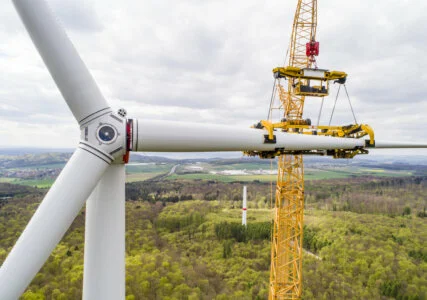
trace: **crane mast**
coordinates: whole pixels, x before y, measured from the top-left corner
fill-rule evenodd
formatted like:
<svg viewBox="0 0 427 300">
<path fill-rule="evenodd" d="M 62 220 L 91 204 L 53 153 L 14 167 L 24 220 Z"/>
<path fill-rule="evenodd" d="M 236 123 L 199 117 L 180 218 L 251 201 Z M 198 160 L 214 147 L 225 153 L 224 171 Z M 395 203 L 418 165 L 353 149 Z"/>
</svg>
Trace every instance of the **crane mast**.
<svg viewBox="0 0 427 300">
<path fill-rule="evenodd" d="M 320 109 L 317 126 L 312 125 L 310 119 L 303 119 L 304 104 L 307 97 L 313 97 L 322 98 L 322 106 L 324 97 L 329 95 L 330 81 L 344 86 L 348 97 L 347 90 L 345 84 L 348 75 L 344 72 L 317 68 L 316 58 L 319 54 L 319 44 L 316 40 L 317 20 L 317 0 L 298 0 L 290 43 L 288 66 L 273 68 L 273 74 L 275 79 L 268 120 L 262 120 L 252 127 L 266 130 L 268 134 L 264 134 L 264 144 L 276 144 L 275 132 L 279 131 L 291 134 L 319 135 L 346 138 L 355 138 L 359 139 L 365 136 L 370 136 L 364 142 L 364 146 L 356 147 L 352 149 L 334 149 L 325 151 L 320 149 L 304 150 L 294 150 L 278 147 L 271 151 L 244 151 L 247 156 L 258 156 L 262 158 L 273 158 L 278 157 L 278 173 L 273 213 L 269 299 L 300 299 L 302 294 L 303 219 L 304 215 L 304 174 L 303 155 L 327 155 L 336 158 L 352 158 L 356 155 L 369 153 L 366 148 L 375 147 L 375 137 L 372 128 L 366 124 L 358 124 L 353 112 L 355 124 L 341 126 L 319 125 L 321 111 Z M 278 108 L 284 111 L 282 119 L 274 124 L 271 120 L 274 100 L 277 96 L 281 102 Z M 282 79 L 287 80 L 287 86 L 282 85 Z"/>
<path fill-rule="evenodd" d="M 302 155 L 285 154 L 278 156 L 278 175 L 275 196 L 272 236 L 270 282 L 269 299 L 300 299 L 302 292 L 302 268 L 304 193 L 304 168 Z M 299 0 L 295 14 L 290 44 L 288 66 L 301 68 L 310 68 L 315 62 L 313 58 L 306 55 L 307 44 L 315 41 L 317 24 L 317 0 Z M 304 122 L 302 119 L 305 99 L 305 95 L 296 95 L 295 90 L 297 78 L 289 78 L 286 92 L 280 82 L 280 78 L 276 78 L 276 87 L 284 112 L 284 119 L 289 122 L 295 121 L 299 123 Z M 290 130 L 299 130 L 295 128 Z"/>
</svg>

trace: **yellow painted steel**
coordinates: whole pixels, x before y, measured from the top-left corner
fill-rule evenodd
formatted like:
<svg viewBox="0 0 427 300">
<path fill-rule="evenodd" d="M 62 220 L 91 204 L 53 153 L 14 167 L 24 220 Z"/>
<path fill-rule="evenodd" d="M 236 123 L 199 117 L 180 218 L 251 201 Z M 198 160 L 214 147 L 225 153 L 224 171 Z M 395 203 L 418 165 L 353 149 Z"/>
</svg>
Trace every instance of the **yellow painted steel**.
<svg viewBox="0 0 427 300">
<path fill-rule="evenodd" d="M 366 149 L 375 145 L 374 133 L 371 127 L 365 124 L 354 124 L 343 126 L 312 126 L 311 121 L 302 119 L 305 100 L 305 96 L 323 97 L 329 94 L 329 80 L 342 84 L 346 83 L 347 73 L 340 71 L 331 71 L 317 68 L 314 57 L 306 57 L 306 44 L 316 42 L 317 16 L 317 0 L 298 0 L 293 26 L 289 55 L 289 66 L 274 68 L 275 90 L 285 114 L 280 122 L 273 123 L 269 120 L 262 120 L 254 127 L 267 129 L 266 143 L 275 143 L 274 131 L 279 130 L 286 133 L 319 135 L 350 138 L 360 138 L 368 135 L 370 139 L 365 141 L 365 146 L 357 149 L 338 149 L 323 151 L 314 150 L 308 151 L 292 151 L 281 148 L 271 151 L 246 151 L 246 155 L 264 158 L 271 158 L 278 157 L 278 174 L 273 211 L 273 218 L 269 299 L 301 299 L 302 291 L 303 218 L 304 212 L 304 175 L 303 154 L 322 155 L 330 155 L 336 158 L 352 158 L 356 155 L 369 153 Z M 281 79 L 288 80 L 287 89 L 281 83 Z M 275 108 L 270 107 L 269 119 Z"/>
<path fill-rule="evenodd" d="M 341 71 L 337 71 L 321 70 L 323 74 L 320 76 L 316 76 L 313 74 L 305 75 L 304 71 L 308 68 L 300 68 L 288 66 L 289 67 L 278 67 L 273 69 L 273 73 L 275 74 L 275 78 L 295 78 L 300 80 L 305 79 L 316 79 L 328 81 L 332 80 L 336 80 L 343 79 L 347 77 L 346 73 Z M 315 70 L 317 69 L 307 69 L 309 70 Z"/>
<path fill-rule="evenodd" d="M 269 299 L 300 299 L 302 292 L 302 265 L 304 194 L 304 172 L 302 155 L 281 155 L 278 159 L 278 175 L 275 195 L 273 228 L 272 233 L 271 264 L 269 294 Z M 306 43 L 315 40 L 317 24 L 317 0 L 298 0 L 297 8 L 295 13 L 289 53 L 289 66 L 297 68 L 311 68 L 311 63 L 306 54 Z M 282 87 L 278 78 L 278 86 L 277 90 L 284 110 L 284 115 L 287 120 L 302 120 L 305 97 L 304 95 L 295 95 L 294 88 L 297 78 L 289 78 L 287 91 Z M 297 130 L 293 128 L 289 131 Z"/>
<path fill-rule="evenodd" d="M 374 145 L 375 140 L 374 131 L 369 125 L 365 124 L 354 124 L 342 126 L 326 126 L 322 125 L 316 126 L 307 125 L 307 120 L 293 120 L 276 123 L 272 123 L 265 120 L 261 120 L 260 122 L 263 127 L 268 131 L 268 136 L 270 140 L 274 139 L 274 129 L 280 129 L 284 132 L 296 131 L 300 134 L 313 135 L 320 135 L 337 137 L 354 138 L 360 138 L 364 136 L 369 135 L 369 144 Z"/>
<path fill-rule="evenodd" d="M 347 76 L 346 72 L 324 70 L 313 68 L 299 68 L 291 66 L 286 67 L 278 67 L 273 70 L 274 77 L 278 79 L 281 78 L 293 79 L 294 94 L 302 96 L 324 97 L 329 95 L 329 82 L 332 81 L 340 83 L 345 83 Z"/>
</svg>

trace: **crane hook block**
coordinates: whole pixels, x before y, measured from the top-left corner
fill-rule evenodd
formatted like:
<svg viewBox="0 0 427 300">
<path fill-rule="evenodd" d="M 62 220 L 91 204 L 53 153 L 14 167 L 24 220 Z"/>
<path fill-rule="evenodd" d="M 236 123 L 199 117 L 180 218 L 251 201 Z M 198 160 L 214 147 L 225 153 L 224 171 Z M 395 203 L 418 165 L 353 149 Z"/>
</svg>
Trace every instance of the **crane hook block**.
<svg viewBox="0 0 427 300">
<path fill-rule="evenodd" d="M 318 56 L 319 54 L 319 42 L 313 41 L 306 43 L 306 55 L 307 57 L 314 56 Z"/>
</svg>

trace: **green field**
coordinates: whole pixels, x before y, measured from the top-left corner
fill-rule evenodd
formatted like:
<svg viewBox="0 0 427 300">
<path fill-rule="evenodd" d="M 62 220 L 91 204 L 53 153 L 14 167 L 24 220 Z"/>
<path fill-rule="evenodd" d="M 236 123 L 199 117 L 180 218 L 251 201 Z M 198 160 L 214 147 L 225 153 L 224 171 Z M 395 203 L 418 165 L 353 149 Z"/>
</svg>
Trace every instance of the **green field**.
<svg viewBox="0 0 427 300">
<path fill-rule="evenodd" d="M 378 169 L 374 169 L 358 167 L 341 167 L 343 168 L 325 169 L 321 169 L 305 168 L 305 177 L 307 180 L 328 179 L 345 178 L 363 176 L 378 176 L 382 177 L 411 176 L 412 172 L 406 170 L 398 171 L 394 170 Z"/>
<path fill-rule="evenodd" d="M 135 182 L 144 181 L 160 175 L 164 173 L 157 173 L 153 172 L 151 173 L 135 173 L 127 174 L 126 177 L 126 182 Z"/>
<path fill-rule="evenodd" d="M 127 174 L 138 173 L 158 173 L 156 174 L 163 173 L 168 173 L 171 169 L 173 166 L 173 164 L 128 164 L 130 165 L 126 165 L 126 170 Z"/>
<path fill-rule="evenodd" d="M 5 183 L 18 184 L 22 185 L 31 186 L 39 188 L 48 188 L 53 184 L 54 180 L 55 179 L 27 179 L 13 178 L 9 178 L 1 177 L 0 180 L 1 183 Z"/>
<path fill-rule="evenodd" d="M 0 183 L 13 183 L 16 179 L 14 178 L 0 177 Z"/>
</svg>

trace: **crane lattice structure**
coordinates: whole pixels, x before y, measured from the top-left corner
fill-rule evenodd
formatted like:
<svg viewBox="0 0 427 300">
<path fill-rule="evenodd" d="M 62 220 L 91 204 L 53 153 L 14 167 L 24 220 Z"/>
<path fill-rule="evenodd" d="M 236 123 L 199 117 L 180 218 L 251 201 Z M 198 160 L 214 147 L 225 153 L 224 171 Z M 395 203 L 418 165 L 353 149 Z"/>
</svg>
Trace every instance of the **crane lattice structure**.
<svg viewBox="0 0 427 300">
<path fill-rule="evenodd" d="M 304 207 L 304 168 L 302 155 L 283 154 L 278 157 L 278 176 L 275 196 L 271 252 L 270 290 L 269 299 L 296 299 L 300 298 L 302 291 L 303 219 Z M 294 19 L 289 56 L 289 67 L 310 68 L 314 62 L 306 53 L 306 45 L 311 41 L 315 41 L 317 24 L 317 0 L 299 0 Z M 284 112 L 284 117 L 290 121 L 302 121 L 305 98 L 305 95 L 298 95 L 294 92 L 296 79 L 288 80 L 287 92 L 280 83 L 280 79 L 276 79 L 277 89 Z"/>
</svg>

